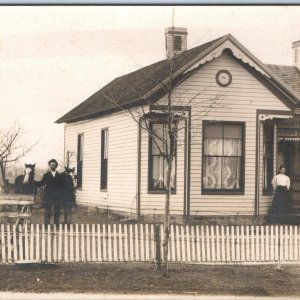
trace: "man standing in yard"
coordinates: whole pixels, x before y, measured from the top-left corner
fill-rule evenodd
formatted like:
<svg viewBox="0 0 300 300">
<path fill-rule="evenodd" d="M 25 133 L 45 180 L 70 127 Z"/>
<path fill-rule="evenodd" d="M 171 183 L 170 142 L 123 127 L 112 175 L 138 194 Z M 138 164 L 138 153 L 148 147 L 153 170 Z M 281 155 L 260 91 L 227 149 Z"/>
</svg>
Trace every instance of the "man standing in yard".
<svg viewBox="0 0 300 300">
<path fill-rule="evenodd" d="M 45 186 L 44 199 L 44 205 L 45 209 L 44 220 L 45 225 L 50 224 L 50 220 L 52 208 L 53 207 L 54 220 L 54 224 L 58 225 L 60 216 L 61 204 L 61 197 L 62 183 L 61 174 L 56 171 L 58 164 L 55 159 L 51 159 L 48 163 L 50 170 L 44 174 L 41 181 L 35 181 L 35 186 L 40 187 Z"/>
</svg>

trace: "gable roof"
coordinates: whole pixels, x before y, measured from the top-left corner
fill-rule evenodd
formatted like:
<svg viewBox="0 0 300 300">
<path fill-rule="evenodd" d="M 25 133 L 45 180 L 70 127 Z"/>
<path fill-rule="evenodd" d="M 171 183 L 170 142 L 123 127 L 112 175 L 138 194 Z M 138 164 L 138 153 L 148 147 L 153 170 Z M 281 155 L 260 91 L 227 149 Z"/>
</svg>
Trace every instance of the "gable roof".
<svg viewBox="0 0 300 300">
<path fill-rule="evenodd" d="M 69 123 L 92 118 L 106 114 L 129 107 L 136 105 L 140 105 L 151 99 L 157 99 L 161 96 L 166 93 L 162 87 L 162 83 L 169 79 L 171 68 L 174 79 L 185 72 L 184 71 L 192 67 L 195 63 L 228 40 L 233 43 L 255 62 L 263 72 L 268 75 L 275 84 L 280 87 L 291 96 L 297 100 L 290 100 L 295 104 L 300 98 L 292 89 L 299 83 L 293 83 L 293 75 L 289 76 L 289 82 L 284 82 L 286 78 L 280 75 L 283 69 L 277 69 L 271 65 L 265 65 L 256 58 L 232 36 L 229 34 L 199 46 L 183 52 L 172 60 L 165 59 L 115 79 L 56 121 L 56 123 Z"/>
</svg>

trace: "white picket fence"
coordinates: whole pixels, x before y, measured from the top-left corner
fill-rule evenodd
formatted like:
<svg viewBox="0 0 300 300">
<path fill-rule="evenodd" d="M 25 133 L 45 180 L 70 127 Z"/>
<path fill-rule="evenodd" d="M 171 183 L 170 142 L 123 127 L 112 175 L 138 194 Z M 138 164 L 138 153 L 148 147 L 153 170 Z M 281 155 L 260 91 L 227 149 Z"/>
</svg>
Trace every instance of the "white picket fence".
<svg viewBox="0 0 300 300">
<path fill-rule="evenodd" d="M 163 225 L 143 224 L 79 224 L 54 226 L 34 225 L 10 225 L 0 224 L 0 263 L 35 262 L 53 263 L 58 262 L 124 262 L 161 261 L 163 250 L 162 241 L 164 234 L 164 229 Z M 300 228 L 296 226 L 190 226 L 178 225 L 170 227 L 169 262 L 208 263 L 214 264 L 235 263 L 300 263 Z"/>
</svg>

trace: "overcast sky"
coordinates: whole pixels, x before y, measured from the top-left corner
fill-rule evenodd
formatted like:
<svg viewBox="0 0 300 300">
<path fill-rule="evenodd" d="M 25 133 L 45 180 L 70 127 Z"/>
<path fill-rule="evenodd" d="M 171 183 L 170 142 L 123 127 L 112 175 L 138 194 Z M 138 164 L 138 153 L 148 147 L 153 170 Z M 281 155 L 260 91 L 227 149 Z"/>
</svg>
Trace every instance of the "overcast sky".
<svg viewBox="0 0 300 300">
<path fill-rule="evenodd" d="M 49 158 L 63 159 L 63 125 L 53 123 L 61 116 L 116 77 L 125 74 L 159 60 L 164 59 L 164 29 L 172 24 L 172 6 L 56 6 L 0 6 L 0 63 L 1 111 L 0 128 L 4 129 L 16 121 L 26 130 L 27 143 L 40 140 L 34 151 L 25 157 L 26 162 L 36 162 L 39 167 L 45 167 Z M 300 40 L 300 6 L 222 6 L 175 6 L 175 26 L 188 27 L 188 49 L 226 34 L 230 33 L 263 62 L 292 65 L 292 56 L 291 45 L 293 41 Z"/>
</svg>

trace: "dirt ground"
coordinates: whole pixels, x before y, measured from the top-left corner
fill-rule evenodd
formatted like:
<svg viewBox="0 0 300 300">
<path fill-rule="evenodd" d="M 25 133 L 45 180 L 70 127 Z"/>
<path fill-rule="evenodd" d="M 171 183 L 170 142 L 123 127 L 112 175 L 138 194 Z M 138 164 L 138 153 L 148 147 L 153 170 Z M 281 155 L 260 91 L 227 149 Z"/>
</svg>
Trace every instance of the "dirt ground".
<svg viewBox="0 0 300 300">
<path fill-rule="evenodd" d="M 269 296 L 300 296 L 300 266 L 283 266 L 279 269 L 274 266 L 225 266 L 191 265 L 171 264 L 170 269 L 170 277 L 165 277 L 159 272 L 155 270 L 153 265 L 149 263 L 103 263 L 99 264 L 82 264 L 36 265 L 29 264 L 17 265 L 0 265 L 0 291 L 45 293 L 56 292 L 95 293 L 140 294 L 171 294 L 204 295 Z"/>
</svg>

